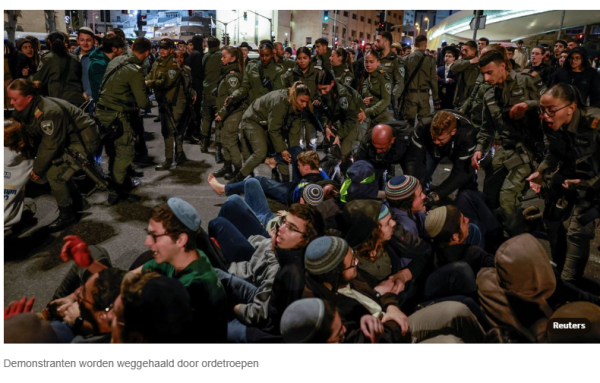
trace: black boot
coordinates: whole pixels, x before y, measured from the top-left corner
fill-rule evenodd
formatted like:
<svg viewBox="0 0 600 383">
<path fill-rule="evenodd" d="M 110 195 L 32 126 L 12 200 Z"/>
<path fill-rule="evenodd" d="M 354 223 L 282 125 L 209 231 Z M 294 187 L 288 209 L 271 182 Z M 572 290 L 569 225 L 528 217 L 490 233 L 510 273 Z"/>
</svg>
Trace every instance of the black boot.
<svg viewBox="0 0 600 383">
<path fill-rule="evenodd" d="M 127 170 L 127 175 L 129 175 L 131 177 L 143 177 L 144 175 L 143 171 L 138 170 L 133 164 L 128 167 Z"/>
<path fill-rule="evenodd" d="M 163 171 L 170 170 L 173 166 L 173 160 L 171 159 L 166 159 L 163 163 L 156 166 L 155 169 L 157 171 Z"/>
<path fill-rule="evenodd" d="M 222 145 L 219 143 L 217 143 L 216 146 L 215 161 L 217 164 L 225 162 L 224 161 L 224 157 L 222 151 Z"/>
<path fill-rule="evenodd" d="M 160 116 L 157 117 L 152 121 L 156 122 L 160 122 Z"/>
<path fill-rule="evenodd" d="M 65 207 L 59 207 L 59 214 L 58 218 L 53 221 L 47 228 L 49 231 L 53 232 L 61 230 L 75 223 L 76 223 L 76 218 L 70 206 Z"/>
<path fill-rule="evenodd" d="M 236 167 L 234 164 L 233 168 L 233 172 L 229 172 L 231 173 L 225 175 L 224 178 L 224 179 L 228 181 L 233 179 L 240 171 L 241 169 L 241 165 L 240 167 Z"/>
<path fill-rule="evenodd" d="M 227 161 L 225 161 L 222 168 L 213 173 L 215 177 L 225 177 L 226 180 L 228 175 L 232 175 L 233 177 L 232 170 L 232 166 L 231 162 Z"/>
<path fill-rule="evenodd" d="M 186 162 L 188 160 L 185 154 L 185 153 L 182 152 L 176 156 L 175 162 L 178 164 L 182 164 Z"/>
<path fill-rule="evenodd" d="M 231 178 L 228 184 L 230 184 L 243 181 L 243 180 L 247 177 L 241 174 L 243 173 L 239 172 L 232 178 Z"/>
<path fill-rule="evenodd" d="M 206 137 L 202 137 L 200 144 L 202 153 L 207 153 L 209 152 L 210 140 L 210 135 Z"/>
<path fill-rule="evenodd" d="M 120 202 L 139 202 L 141 199 L 141 197 L 130 193 L 125 185 L 115 185 L 115 188 L 109 194 L 107 203 L 112 206 Z"/>
</svg>

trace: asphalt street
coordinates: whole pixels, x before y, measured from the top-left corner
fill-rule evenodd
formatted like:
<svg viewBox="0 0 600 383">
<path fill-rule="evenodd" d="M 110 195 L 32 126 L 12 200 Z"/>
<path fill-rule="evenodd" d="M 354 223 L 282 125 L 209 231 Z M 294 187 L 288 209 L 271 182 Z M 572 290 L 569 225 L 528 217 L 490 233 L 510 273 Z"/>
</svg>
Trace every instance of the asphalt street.
<svg viewBox="0 0 600 383">
<path fill-rule="evenodd" d="M 34 296 L 36 300 L 34 309 L 38 311 L 44 308 L 73 262 L 63 263 L 59 256 L 65 235 L 77 235 L 90 245 L 101 245 L 109 252 L 114 266 L 127 269 L 139 254 L 147 250 L 144 244 L 146 236 L 145 232 L 152 207 L 158 203 L 172 197 L 180 197 L 191 203 L 198 211 L 202 219 L 202 226 L 206 231 L 209 220 L 217 216 L 220 207 L 226 200 L 226 196 L 219 196 L 211 189 L 206 180 L 209 174 L 221 166 L 214 163 L 214 153 L 202 154 L 198 145 L 185 144 L 184 149 L 189 161 L 169 171 L 157 172 L 153 167 L 164 160 L 164 143 L 160 133 L 160 126 L 150 117 L 144 119 L 148 148 L 155 163 L 141 168 L 144 172 L 141 185 L 134 192 L 143 198 L 139 203 L 121 203 L 114 206 L 107 206 L 107 192 L 96 193 L 88 198 L 92 208 L 85 211 L 81 220 L 75 225 L 61 232 L 49 234 L 42 229 L 55 219 L 58 213 L 54 199 L 41 188 L 29 188 L 27 193 L 35 200 L 37 224 L 22 234 L 15 240 L 5 241 L 4 264 L 4 305 L 23 296 Z M 600 255 L 598 251 L 600 228 L 592 245 L 592 254 L 586 270 L 586 277 L 600 284 Z M 434 184 L 449 175 L 450 164 L 439 166 L 434 177 Z M 270 175 L 270 169 L 265 165 L 259 165 L 258 174 Z M 273 202 L 272 209 L 280 209 L 281 205 Z M 157 113 L 157 108 L 152 108 L 153 114 Z M 542 240 L 546 248 L 548 243 Z"/>
</svg>

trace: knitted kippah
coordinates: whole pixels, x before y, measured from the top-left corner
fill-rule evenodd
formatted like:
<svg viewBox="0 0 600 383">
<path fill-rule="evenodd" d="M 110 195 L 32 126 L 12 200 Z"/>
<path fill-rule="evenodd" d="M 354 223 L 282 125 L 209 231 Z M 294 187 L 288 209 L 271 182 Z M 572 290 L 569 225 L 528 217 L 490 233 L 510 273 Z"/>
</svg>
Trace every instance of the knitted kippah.
<svg viewBox="0 0 600 383">
<path fill-rule="evenodd" d="M 382 220 L 390 214 L 390 212 L 388 206 L 384 204 L 382 204 L 381 210 L 379 214 L 378 220 Z"/>
<path fill-rule="evenodd" d="M 336 237 L 324 236 L 326 237 L 320 237 L 312 241 L 307 247 L 305 255 L 305 265 L 306 269 L 310 274 L 317 275 L 324 274 L 332 270 L 342 262 L 348 250 L 348 244 L 344 239 Z"/>
<path fill-rule="evenodd" d="M 406 199 L 412 197 L 416 190 L 419 185 L 418 181 L 415 177 L 402 175 L 394 177 L 387 183 L 385 190 L 386 195 L 386 199 L 391 200 L 398 201 Z"/>
<path fill-rule="evenodd" d="M 324 197 L 324 193 L 322 187 L 316 184 L 309 184 L 303 188 L 302 196 L 306 204 L 314 206 L 319 205 L 323 201 Z"/>
<path fill-rule="evenodd" d="M 304 343 L 309 342 L 320 329 L 324 321 L 325 313 L 325 306 L 323 300 L 316 298 L 306 298 L 294 302 L 286 308 L 281 318 L 280 327 L 281 334 L 285 343 Z"/>
<path fill-rule="evenodd" d="M 181 223 L 191 230 L 196 232 L 200 227 L 201 223 L 201 219 L 198 213 L 194 207 L 190 204 L 182 199 L 174 197 L 168 200 L 167 203 L 170 208 Z"/>
<path fill-rule="evenodd" d="M 443 206 L 430 211 L 427 213 L 425 221 L 425 228 L 431 238 L 434 238 L 443 230 L 446 219 L 447 214 L 447 210 L 446 206 Z"/>
</svg>

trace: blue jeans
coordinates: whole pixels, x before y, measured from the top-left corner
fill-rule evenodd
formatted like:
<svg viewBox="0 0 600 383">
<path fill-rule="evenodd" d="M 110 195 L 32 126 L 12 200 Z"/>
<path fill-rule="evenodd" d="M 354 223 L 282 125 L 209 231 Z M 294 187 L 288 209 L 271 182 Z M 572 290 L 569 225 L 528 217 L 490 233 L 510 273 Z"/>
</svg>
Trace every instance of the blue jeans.
<svg viewBox="0 0 600 383">
<path fill-rule="evenodd" d="M 225 289 L 228 298 L 230 302 L 235 304 L 239 303 L 246 304 L 253 302 L 255 296 L 258 291 L 257 287 L 246 281 L 233 275 L 219 269 L 215 269 L 217 276 L 223 285 Z M 235 318 L 228 322 L 227 339 L 229 342 L 240 343 L 247 343 L 246 328 L 247 326 Z"/>
<path fill-rule="evenodd" d="M 288 204 L 288 193 L 293 184 L 291 183 L 281 183 L 263 176 L 257 176 L 253 178 L 258 181 L 265 196 L 267 196 L 277 200 L 283 204 Z M 249 177 L 249 179 L 235 183 L 232 183 L 225 186 L 225 194 L 228 195 L 246 193 L 245 185 L 249 181 L 253 179 Z M 256 189 L 248 189 L 250 191 Z"/>
<path fill-rule="evenodd" d="M 263 198 L 248 198 L 252 194 L 245 193 L 246 202 L 242 197 L 236 195 L 230 196 L 221 209 L 219 213 L 219 217 L 225 218 L 233 224 L 242 234 L 246 239 L 253 235 L 260 235 L 268 237 L 268 234 L 264 228 L 268 222 L 274 215 L 269 208 L 266 199 L 259 186 L 257 186 Z"/>
<path fill-rule="evenodd" d="M 228 220 L 222 217 L 217 217 L 209 222 L 209 236 L 215 238 L 221 248 L 223 254 L 229 262 L 237 262 L 250 260 L 255 250 L 253 246 L 248 241 L 240 231 Z"/>
</svg>

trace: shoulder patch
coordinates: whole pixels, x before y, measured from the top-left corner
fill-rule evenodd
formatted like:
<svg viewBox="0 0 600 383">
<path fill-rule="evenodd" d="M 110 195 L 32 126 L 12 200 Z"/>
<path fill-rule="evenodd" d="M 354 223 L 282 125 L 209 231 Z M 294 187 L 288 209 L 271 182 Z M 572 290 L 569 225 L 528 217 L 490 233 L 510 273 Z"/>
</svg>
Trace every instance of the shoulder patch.
<svg viewBox="0 0 600 383">
<path fill-rule="evenodd" d="M 41 122 L 40 126 L 42 131 L 47 135 L 52 135 L 54 131 L 53 121 L 49 120 L 45 120 Z"/>
<path fill-rule="evenodd" d="M 353 81 L 352 77 L 348 76 L 347 78 L 346 76 L 344 83 L 345 81 L 345 85 L 350 86 L 352 85 L 352 79 Z"/>
<path fill-rule="evenodd" d="M 597 118 L 595 118 L 592 122 L 590 126 L 592 129 L 596 129 L 597 128 L 599 123 L 599 119 Z"/>
<path fill-rule="evenodd" d="M 390 94 L 391 94 L 391 85 L 390 83 L 386 83 L 385 86 L 386 91 Z"/>
<path fill-rule="evenodd" d="M 134 64 L 137 70 L 142 70 L 143 69 L 142 66 L 135 64 Z"/>
<path fill-rule="evenodd" d="M 227 81 L 231 88 L 237 88 L 239 84 L 238 78 L 234 76 L 230 76 Z"/>
<path fill-rule="evenodd" d="M 36 107 L 35 111 L 34 112 L 35 117 L 38 119 L 42 116 L 44 112 L 40 110 L 40 109 Z"/>
<path fill-rule="evenodd" d="M 174 79 L 176 75 L 176 71 L 174 70 L 168 70 L 168 75 L 170 79 Z"/>
<path fill-rule="evenodd" d="M 346 97 L 341 97 L 339 100 L 339 104 L 342 109 L 346 110 L 348 107 L 348 101 Z"/>
<path fill-rule="evenodd" d="M 383 65 L 386 67 L 388 67 L 392 65 L 392 63 L 390 62 L 388 62 Z"/>
</svg>

